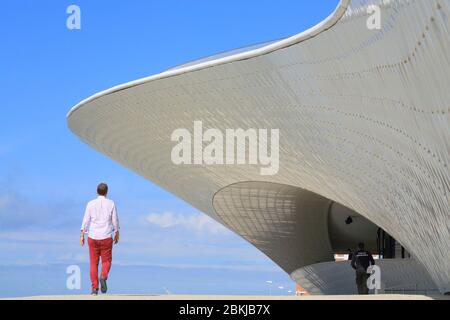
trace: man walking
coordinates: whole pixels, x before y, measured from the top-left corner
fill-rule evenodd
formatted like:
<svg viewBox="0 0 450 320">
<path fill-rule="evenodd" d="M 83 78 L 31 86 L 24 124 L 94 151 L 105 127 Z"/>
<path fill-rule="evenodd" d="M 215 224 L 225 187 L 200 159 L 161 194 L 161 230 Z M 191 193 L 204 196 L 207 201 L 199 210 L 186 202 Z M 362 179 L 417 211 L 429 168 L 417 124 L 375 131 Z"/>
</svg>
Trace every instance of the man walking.
<svg viewBox="0 0 450 320">
<path fill-rule="evenodd" d="M 90 276 L 92 284 L 92 295 L 97 295 L 99 286 L 98 269 L 99 260 L 101 257 L 102 263 L 100 279 L 101 290 L 102 294 L 107 292 L 107 285 L 106 281 L 111 267 L 112 257 L 113 236 L 115 245 L 119 240 L 119 221 L 115 205 L 113 201 L 106 198 L 108 191 L 108 186 L 104 183 L 100 183 L 97 188 L 98 197 L 87 204 L 85 213 L 81 228 L 80 245 L 83 246 L 85 241 L 84 234 L 88 232 L 88 241 L 90 260 Z"/>
<path fill-rule="evenodd" d="M 352 268 L 356 270 L 356 282 L 358 290 L 358 294 L 364 294 L 366 295 L 370 292 L 367 286 L 367 281 L 369 277 L 367 270 L 370 265 L 375 265 L 375 262 L 370 252 L 364 250 L 364 243 L 359 243 L 358 248 L 359 250 L 354 253 L 352 257 L 351 264 Z"/>
</svg>

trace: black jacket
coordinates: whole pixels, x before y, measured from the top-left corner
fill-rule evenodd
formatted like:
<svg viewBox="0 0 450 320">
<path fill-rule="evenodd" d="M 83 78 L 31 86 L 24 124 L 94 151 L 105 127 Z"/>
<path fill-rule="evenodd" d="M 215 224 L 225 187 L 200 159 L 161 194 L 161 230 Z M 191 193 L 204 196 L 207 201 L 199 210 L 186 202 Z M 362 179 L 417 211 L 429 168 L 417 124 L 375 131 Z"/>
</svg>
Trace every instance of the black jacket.
<svg viewBox="0 0 450 320">
<path fill-rule="evenodd" d="M 363 269 L 366 271 L 369 266 L 371 265 L 375 265 L 375 262 L 370 252 L 363 250 L 359 250 L 354 253 L 352 258 L 351 265 L 354 270 Z"/>
</svg>

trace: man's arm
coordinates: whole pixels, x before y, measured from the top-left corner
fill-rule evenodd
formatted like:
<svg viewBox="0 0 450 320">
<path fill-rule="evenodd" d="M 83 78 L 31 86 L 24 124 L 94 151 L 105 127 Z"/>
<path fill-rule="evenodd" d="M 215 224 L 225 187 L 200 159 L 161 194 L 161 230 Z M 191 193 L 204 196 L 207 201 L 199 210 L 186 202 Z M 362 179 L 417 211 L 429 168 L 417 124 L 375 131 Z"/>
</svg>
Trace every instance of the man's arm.
<svg viewBox="0 0 450 320">
<path fill-rule="evenodd" d="M 357 254 L 353 253 L 351 263 L 351 267 L 356 270 L 356 255 Z"/>
<path fill-rule="evenodd" d="M 112 223 L 114 228 L 115 234 L 114 238 L 114 242 L 116 245 L 119 241 L 120 235 L 119 236 L 119 231 L 120 229 L 118 216 L 117 211 L 115 204 L 114 203 L 112 214 Z"/>
<path fill-rule="evenodd" d="M 369 254 L 369 258 L 371 265 L 375 265 L 375 262 L 371 253 L 369 251 L 368 256 Z"/>
<path fill-rule="evenodd" d="M 91 219 L 90 214 L 89 205 L 87 205 L 82 223 L 81 227 L 80 240 L 80 245 L 83 246 L 84 244 L 84 235 L 87 230 L 88 227 Z"/>
</svg>

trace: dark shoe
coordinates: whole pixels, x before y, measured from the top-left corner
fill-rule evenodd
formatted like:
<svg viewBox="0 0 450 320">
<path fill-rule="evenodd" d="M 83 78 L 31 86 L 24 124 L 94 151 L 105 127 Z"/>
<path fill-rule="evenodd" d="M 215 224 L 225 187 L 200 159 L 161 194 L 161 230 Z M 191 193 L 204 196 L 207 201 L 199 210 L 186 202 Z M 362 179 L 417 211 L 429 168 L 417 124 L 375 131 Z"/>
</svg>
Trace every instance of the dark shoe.
<svg viewBox="0 0 450 320">
<path fill-rule="evenodd" d="M 92 289 L 91 294 L 93 296 L 97 296 L 98 294 L 98 289 Z"/>
<path fill-rule="evenodd" d="M 101 290 L 102 293 L 106 293 L 107 291 L 107 286 L 106 279 L 100 278 Z"/>
</svg>

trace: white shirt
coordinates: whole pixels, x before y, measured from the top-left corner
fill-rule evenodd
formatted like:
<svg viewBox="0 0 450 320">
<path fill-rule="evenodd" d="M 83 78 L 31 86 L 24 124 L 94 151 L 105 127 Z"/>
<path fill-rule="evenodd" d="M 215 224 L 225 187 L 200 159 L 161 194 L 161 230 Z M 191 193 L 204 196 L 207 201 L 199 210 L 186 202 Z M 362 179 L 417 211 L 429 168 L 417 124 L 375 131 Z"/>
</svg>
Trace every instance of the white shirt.
<svg viewBox="0 0 450 320">
<path fill-rule="evenodd" d="M 88 231 L 89 238 L 96 240 L 103 240 L 112 237 L 113 233 L 119 231 L 119 221 L 115 205 L 113 201 L 103 196 L 98 196 L 97 198 L 89 202 L 87 205 L 81 228 L 81 230 Z"/>
</svg>

